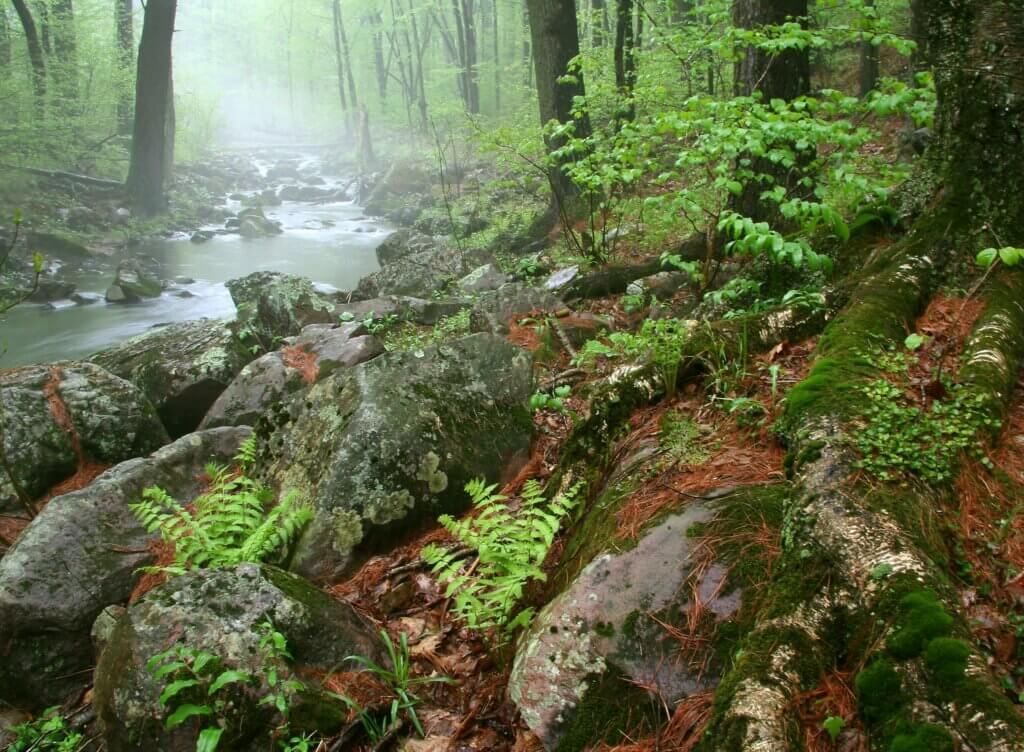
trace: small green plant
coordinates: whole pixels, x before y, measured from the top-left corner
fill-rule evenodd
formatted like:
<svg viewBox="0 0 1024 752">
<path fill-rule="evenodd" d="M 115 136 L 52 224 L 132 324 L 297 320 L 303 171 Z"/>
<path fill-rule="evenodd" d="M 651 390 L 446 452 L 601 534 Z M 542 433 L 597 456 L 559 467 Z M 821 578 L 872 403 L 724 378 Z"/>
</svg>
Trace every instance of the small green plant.
<svg viewBox="0 0 1024 752">
<path fill-rule="evenodd" d="M 703 442 L 700 428 L 691 417 L 679 411 L 669 411 L 664 413 L 659 422 L 659 446 L 668 453 L 674 461 L 686 465 L 701 465 L 710 458 L 710 453 Z"/>
<path fill-rule="evenodd" d="M 358 712 L 368 735 L 372 739 L 382 737 L 397 720 L 400 711 L 405 712 L 418 733 L 422 736 L 426 734 L 414 709 L 420 700 L 412 690 L 418 686 L 440 683 L 453 684 L 454 680 L 447 676 L 433 676 L 419 677 L 413 676 L 411 655 L 406 635 L 402 632 L 397 647 L 387 632 L 383 628 L 379 634 L 386 650 L 391 667 L 387 668 L 364 656 L 358 655 L 348 656 L 345 660 L 357 663 L 383 683 L 396 697 L 392 704 L 390 717 L 382 728 L 378 720 L 350 700 L 346 702 Z"/>
<path fill-rule="evenodd" d="M 400 322 L 400 317 L 396 314 L 388 314 L 381 316 L 376 316 L 371 312 L 366 315 L 362 323 L 370 335 L 380 336 L 385 334 L 395 328 Z"/>
<path fill-rule="evenodd" d="M 526 585 L 533 580 L 544 581 L 546 576 L 541 567 L 562 524 L 578 505 L 578 486 L 547 500 L 539 483 L 534 480 L 525 483 L 517 509 L 507 504 L 508 498 L 495 493 L 496 485 L 487 485 L 480 479 L 467 483 L 466 488 L 478 513 L 475 517 L 457 520 L 445 514 L 438 521 L 462 543 L 477 550 L 478 560 L 475 570 L 467 571 L 456 553 L 432 544 L 423 549 L 422 556 L 446 586 L 446 596 L 455 598 L 454 613 L 472 629 L 498 628 L 507 636 L 519 628 L 528 626 L 533 616 L 532 608 L 519 608 Z"/>
<path fill-rule="evenodd" d="M 563 385 L 554 389 L 552 395 L 545 392 L 536 392 L 530 397 L 529 406 L 532 412 L 550 411 L 565 415 L 567 411 L 564 403 L 571 393 L 571 387 L 567 385 Z"/>
<path fill-rule="evenodd" d="M 976 263 L 981 266 L 986 267 L 992 267 L 997 261 L 1007 266 L 1018 266 L 1024 259 L 1024 249 L 1013 247 L 1003 247 L 998 249 L 994 248 L 989 248 L 985 249 L 978 254 L 976 258 Z"/>
<path fill-rule="evenodd" d="M 77 752 L 84 747 L 86 740 L 83 735 L 71 729 L 66 720 L 60 713 L 60 707 L 53 707 L 46 710 L 33 721 L 14 725 L 8 730 L 16 736 L 14 740 L 8 748 L 8 752 Z"/>
<path fill-rule="evenodd" d="M 144 571 L 180 574 L 191 569 L 230 566 L 244 562 L 262 562 L 285 550 L 312 517 L 312 510 L 298 499 L 295 493 L 286 494 L 279 504 L 272 505 L 274 496 L 268 488 L 246 476 L 243 471 L 251 466 L 254 456 L 254 441 L 248 440 L 235 458 L 241 471 L 208 464 L 206 471 L 210 479 L 209 488 L 193 502 L 194 512 L 179 504 L 158 486 L 144 489 L 142 500 L 128 506 L 149 532 L 159 533 L 165 542 L 174 546 L 174 564 L 161 567 L 148 567 Z"/>
<path fill-rule="evenodd" d="M 599 358 L 622 358 L 636 360 L 649 355 L 661 374 L 667 395 L 674 396 L 681 362 L 690 336 L 690 328 L 686 321 L 678 319 L 647 319 L 636 333 L 618 332 L 607 335 L 607 344 L 597 339 L 588 341 L 580 351 L 575 361 L 580 367 L 593 368 Z"/>
<path fill-rule="evenodd" d="M 214 653 L 179 644 L 150 658 L 146 665 L 155 680 L 163 682 L 159 702 L 168 714 L 165 723 L 166 729 L 172 729 L 193 718 L 200 718 L 201 726 L 197 740 L 197 752 L 212 752 L 217 749 L 225 732 L 232 730 L 228 711 L 237 707 L 242 699 L 255 700 L 258 705 L 272 707 L 277 717 L 277 732 L 286 737 L 289 710 L 296 695 L 307 689 L 302 682 L 292 679 L 283 679 L 282 674 L 290 658 L 285 637 L 267 621 L 258 626 L 261 633 L 259 649 L 262 660 L 260 670 L 254 674 L 224 667 L 223 659 Z"/>
<path fill-rule="evenodd" d="M 822 723 L 822 727 L 828 734 L 832 742 L 835 743 L 845 727 L 846 723 L 842 717 L 836 716 L 828 716 Z"/>
</svg>

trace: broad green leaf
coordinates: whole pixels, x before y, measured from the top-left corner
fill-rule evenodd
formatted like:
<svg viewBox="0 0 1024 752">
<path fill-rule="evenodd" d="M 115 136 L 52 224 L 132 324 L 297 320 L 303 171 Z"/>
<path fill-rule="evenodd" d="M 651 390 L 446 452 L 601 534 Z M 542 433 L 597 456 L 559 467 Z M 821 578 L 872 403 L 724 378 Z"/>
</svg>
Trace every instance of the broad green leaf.
<svg viewBox="0 0 1024 752">
<path fill-rule="evenodd" d="M 236 670 L 228 670 L 221 673 L 209 687 L 208 694 L 212 695 L 229 684 L 236 683 L 246 683 L 250 681 L 251 677 L 248 673 Z"/>
<path fill-rule="evenodd" d="M 197 740 L 196 752 L 214 752 L 217 748 L 223 732 L 223 728 L 208 728 L 201 731 Z"/>
<path fill-rule="evenodd" d="M 987 248 L 979 253 L 976 258 L 976 263 L 981 266 L 987 267 L 992 265 L 998 257 L 999 253 L 997 249 L 993 248 Z"/>
<path fill-rule="evenodd" d="M 160 704 L 166 706 L 168 701 L 184 690 L 198 685 L 199 681 L 195 679 L 181 679 L 171 683 L 164 689 L 159 698 Z"/>
<path fill-rule="evenodd" d="M 168 718 L 165 725 L 167 729 L 174 728 L 189 719 L 196 716 L 208 716 L 213 714 L 213 710 L 207 706 L 200 706 L 192 704 L 185 704 L 178 707 Z"/>
</svg>

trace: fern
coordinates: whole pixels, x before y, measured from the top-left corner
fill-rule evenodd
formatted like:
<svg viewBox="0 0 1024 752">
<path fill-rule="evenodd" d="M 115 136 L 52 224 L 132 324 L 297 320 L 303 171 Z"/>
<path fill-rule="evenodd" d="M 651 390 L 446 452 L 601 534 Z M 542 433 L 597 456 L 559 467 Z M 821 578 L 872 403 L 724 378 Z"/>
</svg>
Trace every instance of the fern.
<svg viewBox="0 0 1024 752">
<path fill-rule="evenodd" d="M 175 556 L 173 564 L 144 568 L 145 572 L 181 574 L 191 569 L 231 566 L 244 562 L 263 562 L 286 550 L 312 518 L 312 510 L 299 500 L 295 493 L 289 493 L 277 504 L 273 504 L 274 496 L 269 489 L 240 472 L 210 463 L 205 469 L 210 480 L 208 490 L 197 498 L 190 509 L 181 505 L 159 486 L 145 489 L 141 501 L 128 505 L 147 531 L 159 534 L 164 541 L 174 547 Z M 255 459 L 255 444 L 250 440 L 244 443 L 235 459 L 241 468 L 251 467 Z"/>
<path fill-rule="evenodd" d="M 526 483 L 516 508 L 507 503 L 507 497 L 495 493 L 496 487 L 478 479 L 467 484 L 465 488 L 478 512 L 475 517 L 457 520 L 445 514 L 438 521 L 464 544 L 477 550 L 479 559 L 475 567 L 467 571 L 457 552 L 434 545 L 425 546 L 421 555 L 441 581 L 446 584 L 446 597 L 454 597 L 454 613 L 472 629 L 498 628 L 508 634 L 529 624 L 534 610 L 518 608 L 529 581 L 544 581 L 546 576 L 541 567 L 565 519 L 572 514 L 577 505 L 578 485 L 548 502 L 539 483 L 533 479 Z"/>
</svg>

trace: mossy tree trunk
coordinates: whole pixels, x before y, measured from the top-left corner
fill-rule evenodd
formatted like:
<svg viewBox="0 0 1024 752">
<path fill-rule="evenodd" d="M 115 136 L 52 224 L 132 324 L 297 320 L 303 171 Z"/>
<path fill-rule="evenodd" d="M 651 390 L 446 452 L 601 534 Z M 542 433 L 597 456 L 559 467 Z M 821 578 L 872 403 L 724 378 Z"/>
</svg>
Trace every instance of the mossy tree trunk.
<svg viewBox="0 0 1024 752">
<path fill-rule="evenodd" d="M 780 752 L 802 748 L 795 698 L 816 685 L 828 669 L 855 667 L 860 716 L 871 734 L 872 750 L 1020 750 L 1024 720 L 989 675 L 983 658 L 973 648 L 954 582 L 948 576 L 948 542 L 935 508 L 954 501 L 948 488 L 916 481 L 893 486 L 864 480 L 851 441 L 864 412 L 862 387 L 883 374 L 866 354 L 881 340 L 899 347 L 950 265 L 967 262 L 975 250 L 988 245 L 1020 245 L 1024 236 L 1024 150 L 1021 143 L 1024 121 L 1024 0 L 937 0 L 929 4 L 929 40 L 939 97 L 937 146 L 928 158 L 942 185 L 903 242 L 882 251 L 868 265 L 850 302 L 823 333 L 812 372 L 788 395 L 783 427 L 789 444 L 796 491 L 787 506 L 782 561 L 766 607 L 717 693 L 714 720 L 700 750 Z M 958 380 L 989 418 L 1000 418 L 1008 406 L 1024 355 L 1024 272 L 1002 269 L 981 291 L 987 305 L 966 345 Z"/>
</svg>

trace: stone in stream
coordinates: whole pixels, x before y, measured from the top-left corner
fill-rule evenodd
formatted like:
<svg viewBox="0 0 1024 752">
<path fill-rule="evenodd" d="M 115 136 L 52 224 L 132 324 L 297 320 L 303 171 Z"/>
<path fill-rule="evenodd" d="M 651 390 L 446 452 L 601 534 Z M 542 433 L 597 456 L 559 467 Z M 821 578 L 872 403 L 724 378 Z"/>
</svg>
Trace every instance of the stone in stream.
<svg viewBox="0 0 1024 752">
<path fill-rule="evenodd" d="M 219 320 L 202 319 L 159 327 L 92 356 L 89 360 L 134 383 L 154 404 L 161 419 L 172 437 L 181 436 L 194 430 L 215 401 L 241 370 L 254 356 L 239 340 L 227 323 Z"/>
<path fill-rule="evenodd" d="M 223 428 L 184 437 L 147 457 L 128 460 L 105 472 L 85 488 L 51 500 L 0 561 L 0 699 L 18 706 L 40 708 L 60 703 L 91 683 L 92 653 L 89 634 L 96 616 L 107 606 L 125 602 L 142 576 L 138 569 L 154 560 L 148 544 L 153 540 L 126 505 L 140 499 L 144 489 L 157 484 L 179 501 L 189 501 L 201 491 L 206 462 L 228 463 L 250 431 L 243 428 Z"/>
<path fill-rule="evenodd" d="M 156 681 L 145 665 L 151 657 L 176 645 L 185 645 L 219 656 L 221 669 L 241 671 L 256 677 L 265 676 L 269 666 L 260 648 L 266 622 L 285 637 L 291 657 L 285 666 L 277 666 L 280 680 L 300 679 L 309 689 L 296 695 L 288 716 L 293 731 L 316 730 L 328 736 L 340 730 L 347 716 L 343 704 L 326 696 L 313 677 L 341 668 L 347 656 L 359 655 L 381 662 L 381 646 L 372 626 L 348 604 L 335 599 L 298 576 L 270 566 L 243 564 L 233 568 L 197 570 L 173 578 L 130 606 L 114 628 L 97 665 L 93 703 L 108 751 L 160 750 L 164 752 L 190 752 L 195 749 L 198 718 L 169 730 L 164 726 L 168 711 L 158 700 L 167 680 Z M 220 747 L 224 749 L 264 749 L 274 711 L 259 707 L 253 693 L 227 692 L 234 700 L 219 716 L 226 728 Z"/>
<path fill-rule="evenodd" d="M 258 425 L 260 476 L 284 492 L 294 490 L 312 503 L 317 516 L 298 541 L 292 566 L 301 573 L 318 579 L 339 576 L 376 545 L 394 545 L 402 535 L 442 513 L 463 511 L 469 503 L 462 486 L 476 476 L 498 481 L 508 471 L 514 472 L 528 451 L 533 427 L 526 403 L 533 390 L 531 358 L 499 337 L 477 335 L 414 352 L 390 353 L 353 368 L 340 370 L 304 394 L 269 411 Z"/>
<path fill-rule="evenodd" d="M 45 303 L 59 300 L 68 299 L 74 292 L 76 288 L 75 284 L 58 279 L 50 278 L 39 278 L 37 288 L 34 293 L 30 296 L 29 300 L 33 302 Z"/>
<path fill-rule="evenodd" d="M 428 194 L 432 188 L 431 176 L 421 168 L 410 162 L 395 162 L 373 188 L 364 205 L 364 211 L 369 216 L 395 216 L 402 213 L 410 201 L 420 194 Z M 405 218 L 414 221 L 415 215 Z"/>
<path fill-rule="evenodd" d="M 289 338 L 287 347 L 265 355 L 248 364 L 216 401 L 205 417 L 200 428 L 209 428 L 225 425 L 254 425 L 262 413 L 271 405 L 294 393 L 308 389 L 340 368 L 352 367 L 382 354 L 384 347 L 375 337 L 369 336 L 361 323 L 349 323 L 336 328 L 326 324 L 307 326 L 297 338 Z"/>
<path fill-rule="evenodd" d="M 245 277 L 228 281 L 227 287 L 238 310 L 238 324 L 240 332 L 244 332 L 266 350 L 276 349 L 276 344 L 287 337 L 298 335 L 305 326 L 318 323 L 333 323 L 337 321 L 333 302 L 326 296 L 317 292 L 315 285 L 307 278 L 275 272 L 256 272 Z"/>
<path fill-rule="evenodd" d="M 574 581 L 539 613 L 528 632 L 520 639 L 509 682 L 509 694 L 529 728 L 541 739 L 546 750 L 581 750 L 601 742 L 606 733 L 632 730 L 614 724 L 636 722 L 653 700 L 639 687 L 656 687 L 660 701 L 672 708 L 682 698 L 715 686 L 721 668 L 715 665 L 695 669 L 680 652 L 680 644 L 662 624 L 684 624 L 689 609 L 700 608 L 714 623 L 733 617 L 741 603 L 741 591 L 724 591 L 728 569 L 720 561 L 704 561 L 699 540 L 686 534 L 691 527 L 708 523 L 716 516 L 711 506 L 698 503 L 668 518 L 642 536 L 635 548 L 601 554 L 579 572 Z M 694 602 L 693 592 L 698 593 L 699 605 Z"/>
<path fill-rule="evenodd" d="M 145 298 L 159 297 L 163 289 L 163 283 L 137 260 L 129 259 L 118 264 L 113 283 L 107 290 L 106 297 L 107 302 L 122 302 L 131 303 L 138 302 Z"/>
<path fill-rule="evenodd" d="M 438 247 L 438 242 L 432 237 L 415 232 L 409 229 L 400 229 L 389 236 L 376 248 L 376 255 L 379 263 L 382 267 L 400 260 L 406 257 L 420 252 L 432 250 Z"/>
<path fill-rule="evenodd" d="M 242 210 L 237 214 L 238 232 L 244 237 L 251 238 L 266 237 L 281 234 L 283 231 L 281 223 L 267 218 L 259 207 L 251 207 Z"/>
<path fill-rule="evenodd" d="M 0 399 L 3 405 L 4 430 L 2 436 L 4 452 L 19 486 L 33 501 L 42 496 L 57 484 L 73 476 L 84 463 L 113 464 L 149 453 L 168 442 L 169 438 L 152 404 L 141 391 L 130 383 L 91 363 L 63 363 L 50 366 L 31 366 L 0 371 Z M 22 508 L 17 493 L 6 471 L 0 474 L 0 512 L 18 511 Z"/>
</svg>

